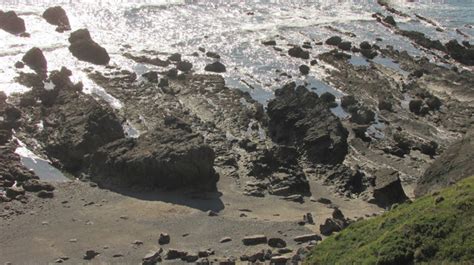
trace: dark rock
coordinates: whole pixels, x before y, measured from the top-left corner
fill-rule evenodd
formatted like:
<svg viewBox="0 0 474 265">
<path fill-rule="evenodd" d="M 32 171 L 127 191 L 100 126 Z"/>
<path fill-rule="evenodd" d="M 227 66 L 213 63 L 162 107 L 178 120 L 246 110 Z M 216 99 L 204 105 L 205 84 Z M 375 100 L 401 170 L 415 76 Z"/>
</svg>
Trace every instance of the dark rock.
<svg viewBox="0 0 474 265">
<path fill-rule="evenodd" d="M 181 60 L 181 54 L 177 53 L 173 53 L 175 54 L 170 55 L 168 58 L 169 61 L 176 62 L 180 62 Z"/>
<path fill-rule="evenodd" d="M 100 254 L 101 253 L 99 253 L 94 250 L 87 250 L 84 256 L 83 257 L 84 260 L 91 260 L 96 257 L 96 256 Z"/>
<path fill-rule="evenodd" d="M 304 88 L 299 88 L 295 90 L 295 83 L 290 83 L 275 92 L 276 98 L 270 101 L 268 105 L 269 125 L 269 129 L 270 135 L 275 142 L 286 145 L 299 147 L 302 152 L 312 161 L 316 163 L 337 164 L 344 160 L 347 150 L 347 132 L 343 127 L 339 120 L 326 106 L 315 93 L 311 92 Z"/>
<path fill-rule="evenodd" d="M 61 32 L 71 30 L 71 28 L 68 17 L 65 11 L 62 7 L 58 6 L 54 6 L 56 7 L 51 7 L 45 10 L 43 14 L 43 18 L 49 23 L 57 26 L 56 31 Z"/>
<path fill-rule="evenodd" d="M 322 94 L 321 93 L 320 98 L 321 100 L 326 103 L 330 103 L 335 102 L 336 98 L 334 95 L 329 92 L 326 92 Z"/>
<path fill-rule="evenodd" d="M 216 59 L 220 59 L 220 55 L 214 52 L 207 52 L 206 55 L 208 57 Z"/>
<path fill-rule="evenodd" d="M 382 20 L 386 23 L 391 25 L 395 27 L 397 24 L 394 18 L 392 17 L 394 16 L 388 16 L 386 17 Z"/>
<path fill-rule="evenodd" d="M 437 97 L 435 96 L 431 96 L 425 100 L 425 102 L 430 109 L 431 110 L 439 110 L 442 104 L 441 100 Z"/>
<path fill-rule="evenodd" d="M 387 100 L 383 99 L 381 99 L 380 101 L 379 99 L 378 109 L 380 110 L 393 111 L 393 108 L 392 103 Z"/>
<path fill-rule="evenodd" d="M 400 203 L 406 201 L 408 198 L 405 193 L 401 184 L 399 177 L 399 173 L 392 169 L 385 168 L 378 170 L 375 174 L 376 177 L 375 182 L 375 186 L 373 194 L 376 204 L 382 207 L 388 207 L 396 203 Z"/>
<path fill-rule="evenodd" d="M 318 241 L 322 240 L 321 236 L 320 236 L 316 234 L 305 234 L 307 235 L 303 235 L 295 237 L 294 236 L 294 240 L 295 242 L 304 243 L 309 242 L 315 240 L 313 241 Z"/>
<path fill-rule="evenodd" d="M 309 52 L 304 50 L 300 47 L 298 46 L 294 46 L 296 47 L 293 47 L 288 50 L 288 54 L 292 57 L 304 59 L 309 59 Z"/>
<path fill-rule="evenodd" d="M 162 261 L 161 254 L 163 251 L 164 250 L 160 248 L 158 251 L 153 251 L 144 256 L 144 257 L 142 260 L 142 265 L 152 265 L 157 264 L 157 263 Z"/>
<path fill-rule="evenodd" d="M 471 128 L 462 139 L 457 141 L 441 154 L 441 156 L 434 161 L 427 169 L 418 181 L 414 191 L 415 197 L 420 197 L 430 193 L 454 184 L 460 180 L 474 175 L 474 154 L 474 130 Z"/>
<path fill-rule="evenodd" d="M 175 249 L 170 249 L 166 252 L 165 256 L 165 260 L 168 260 L 181 259 L 187 256 L 188 254 L 188 253 L 184 251 L 180 251 Z"/>
<path fill-rule="evenodd" d="M 155 128 L 154 131 L 142 135 L 137 139 L 130 138 L 118 140 L 99 149 L 92 158 L 92 176 L 102 176 L 122 181 L 128 184 L 138 184 L 172 189 L 186 187 L 200 187 L 204 190 L 215 190 L 218 177 L 214 170 L 214 151 L 208 146 L 204 144 L 204 139 L 198 134 L 191 133 L 185 129 L 175 128 Z"/>
<path fill-rule="evenodd" d="M 336 46 L 338 46 L 342 41 L 341 37 L 337 36 L 334 36 L 332 37 L 328 39 L 327 39 L 325 43 L 329 45 Z"/>
<path fill-rule="evenodd" d="M 47 62 L 42 52 L 39 48 L 35 47 L 31 49 L 23 56 L 22 61 L 32 69 L 38 73 L 46 75 L 47 71 Z"/>
<path fill-rule="evenodd" d="M 457 40 L 452 40 L 448 42 L 445 46 L 450 56 L 455 60 L 465 65 L 469 66 L 473 66 L 474 64 L 474 48 L 472 47 L 464 47 L 459 44 Z"/>
<path fill-rule="evenodd" d="M 444 52 L 446 51 L 446 47 L 438 40 L 434 41 L 425 36 L 423 33 L 415 31 L 409 31 L 401 30 L 399 31 L 401 35 L 407 37 L 419 45 L 423 46 L 425 48 L 430 49 L 434 49 L 439 50 Z"/>
<path fill-rule="evenodd" d="M 365 57 L 369 59 L 374 59 L 378 54 L 377 52 L 371 49 L 360 49 L 360 53 Z"/>
<path fill-rule="evenodd" d="M 195 262 L 199 259 L 198 255 L 192 254 L 188 254 L 180 259 L 182 259 L 182 260 L 187 262 L 190 263 Z"/>
<path fill-rule="evenodd" d="M 226 72 L 226 66 L 219 62 L 214 62 L 214 63 L 206 65 L 205 70 L 205 71 L 218 73 L 222 73 Z"/>
<path fill-rule="evenodd" d="M 192 68 L 193 67 L 192 63 L 191 63 L 187 61 L 182 61 L 178 62 L 176 66 L 178 70 L 182 71 L 183 72 L 189 72 Z"/>
<path fill-rule="evenodd" d="M 47 191 L 51 191 L 55 190 L 55 187 L 52 185 L 48 183 L 44 182 L 34 179 L 30 179 L 30 180 L 25 181 L 22 185 L 25 190 L 31 192 L 37 192 L 42 190 Z"/>
<path fill-rule="evenodd" d="M 416 100 L 411 100 L 409 103 L 409 110 L 414 113 L 418 115 L 419 113 L 420 115 L 420 111 L 423 104 L 423 101 L 418 99 L 414 99 Z"/>
<path fill-rule="evenodd" d="M 169 234 L 165 233 L 161 233 L 158 240 L 158 243 L 161 245 L 169 244 L 170 243 L 170 239 L 171 239 Z"/>
<path fill-rule="evenodd" d="M 0 11 L 0 28 L 12 34 L 17 35 L 24 33 L 26 31 L 25 24 L 23 19 L 17 16 L 17 14 L 13 11 L 4 12 Z"/>
<path fill-rule="evenodd" d="M 24 68 L 24 63 L 20 61 L 18 61 L 14 64 L 15 68 L 21 69 Z"/>
<path fill-rule="evenodd" d="M 327 185 L 331 185 L 335 187 L 339 192 L 346 194 L 346 193 L 353 194 L 358 194 L 364 191 L 367 186 L 369 186 L 368 180 L 363 172 L 357 169 L 353 169 L 348 167 L 344 165 L 337 165 L 331 169 L 326 171 L 324 182 Z"/>
<path fill-rule="evenodd" d="M 320 225 L 320 231 L 322 235 L 328 236 L 335 232 L 338 232 L 342 230 L 342 229 L 339 225 L 334 219 L 330 218 L 326 219 L 325 223 Z"/>
<path fill-rule="evenodd" d="M 283 239 L 279 238 L 271 238 L 268 240 L 268 244 L 270 247 L 277 248 L 284 248 L 288 245 L 287 244 Z"/>
<path fill-rule="evenodd" d="M 262 44 L 266 46 L 274 46 L 276 45 L 276 41 L 274 40 L 270 40 L 266 41 L 262 41 Z"/>
<path fill-rule="evenodd" d="M 166 78 L 161 78 L 159 83 L 158 86 L 158 87 L 163 88 L 169 87 L 169 80 Z"/>
<path fill-rule="evenodd" d="M 149 71 L 151 72 L 144 73 L 142 76 L 148 80 L 149 82 L 154 83 L 158 83 L 158 73 L 155 71 Z"/>
<path fill-rule="evenodd" d="M 314 220 L 312 214 L 310 213 L 308 213 L 304 215 L 303 219 L 305 223 L 310 224 L 314 224 Z"/>
<path fill-rule="evenodd" d="M 375 114 L 376 113 L 364 106 L 359 106 L 361 107 L 353 107 L 349 108 L 349 111 L 351 115 L 350 121 L 360 125 L 364 125 L 369 124 L 375 120 Z"/>
<path fill-rule="evenodd" d="M 321 197 L 322 198 L 317 199 L 317 202 L 328 205 L 332 204 L 332 201 L 329 199 Z"/>
<path fill-rule="evenodd" d="M 348 96 L 343 96 L 341 99 L 341 108 L 342 106 L 345 110 L 346 109 L 351 106 L 356 105 L 358 102 L 353 95 L 346 95 Z"/>
<path fill-rule="evenodd" d="M 365 41 L 359 44 L 361 45 L 359 46 L 361 50 L 370 50 L 372 49 L 372 45 L 369 42 Z"/>
<path fill-rule="evenodd" d="M 73 55 L 80 60 L 88 62 L 99 65 L 106 65 L 110 62 L 110 58 L 105 48 L 101 47 L 100 45 L 93 41 L 88 30 L 86 29 L 81 29 L 71 33 L 69 40 L 70 44 L 69 49 Z"/>
<path fill-rule="evenodd" d="M 54 193 L 52 191 L 48 191 L 42 190 L 38 192 L 37 195 L 40 198 L 52 198 L 54 197 Z"/>
<path fill-rule="evenodd" d="M 248 246 L 252 245 L 265 244 L 267 243 L 267 237 L 264 235 L 251 235 L 253 236 L 248 236 L 244 237 L 242 241 L 244 245 Z"/>
<path fill-rule="evenodd" d="M 6 196 L 9 198 L 15 199 L 18 196 L 23 195 L 25 194 L 25 190 L 21 187 L 18 187 L 15 186 L 11 187 L 7 187 L 6 190 Z"/>
<path fill-rule="evenodd" d="M 271 259 L 270 265 L 271 264 L 280 265 L 284 265 L 288 263 L 289 258 L 285 256 L 273 256 Z"/>
<path fill-rule="evenodd" d="M 310 70 L 310 68 L 306 65 L 301 65 L 299 68 L 300 71 L 302 75 L 308 75 Z"/>
<path fill-rule="evenodd" d="M 345 51 L 350 51 L 352 47 L 352 43 L 347 41 L 343 42 L 342 42 L 338 44 L 338 48 Z"/>
</svg>

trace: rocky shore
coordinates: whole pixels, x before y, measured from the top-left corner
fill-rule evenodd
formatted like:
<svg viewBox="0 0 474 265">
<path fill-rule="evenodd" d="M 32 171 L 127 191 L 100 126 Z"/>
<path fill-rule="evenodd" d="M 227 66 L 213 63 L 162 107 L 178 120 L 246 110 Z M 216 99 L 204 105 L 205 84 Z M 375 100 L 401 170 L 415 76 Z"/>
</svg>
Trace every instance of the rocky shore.
<svg viewBox="0 0 474 265">
<path fill-rule="evenodd" d="M 228 86 L 221 74 L 228 70 L 218 54 L 196 47 L 196 54 L 215 60 L 198 70 L 183 54 L 175 53 L 164 56 L 127 50 L 121 50 L 123 58 L 162 69 L 136 73 L 112 63 L 108 51 L 94 40 L 87 29 L 72 29 L 65 11 L 60 7 L 51 7 L 43 13 L 44 19 L 64 35 L 71 30 L 67 46 L 73 57 L 92 66 L 86 70 L 89 78 L 109 95 L 121 103 L 121 108 L 114 107 L 96 95 L 85 93 L 84 83 L 72 81 L 73 72 L 65 66 L 52 70 L 41 48 L 32 48 L 15 65 L 17 72 L 16 82 L 30 89 L 27 93 L 8 95 L 0 91 L 0 232 L 6 236 L 0 247 L 6 254 L 0 261 L 16 264 L 32 262 L 37 258 L 40 262 L 73 263 L 86 261 L 152 264 L 177 261 L 201 264 L 233 264 L 240 262 L 282 264 L 301 262 L 310 249 L 327 236 L 340 231 L 356 220 L 370 217 L 427 192 L 437 185 L 446 186 L 458 176 L 467 177 L 472 173 L 470 150 L 474 108 L 474 97 L 473 48 L 468 42 L 461 44 L 454 40 L 444 44 L 421 33 L 398 29 L 395 17 L 374 13 L 374 18 L 383 26 L 433 54 L 432 58 L 416 58 L 391 46 L 379 47 L 374 39 L 356 43 L 350 40 L 354 34 L 339 34 L 321 42 L 289 46 L 282 53 L 299 61 L 301 76 L 307 76 L 316 66 L 325 69 L 325 79 L 338 93 L 316 93 L 308 83 L 291 80 L 274 92 L 274 96 L 265 106 L 248 93 Z M 64 183 L 47 183 L 24 165 L 18 151 L 21 146 L 31 150 L 72 180 Z M 14 35 L 26 35 L 24 21 L 13 12 L 0 12 L 0 28 Z M 442 185 L 431 179 L 439 172 L 445 173 L 446 165 L 459 168 Z M 329 51 L 314 56 L 309 53 L 313 45 L 324 45 Z M 381 63 L 375 58 L 389 58 L 398 65 L 395 69 Z M 262 40 L 258 43 L 270 49 L 277 49 L 275 40 Z M 23 257 L 18 246 L 24 244 L 34 249 Z M 401 18 L 405 14 L 387 6 L 387 11 Z M 355 65 L 351 58 L 364 57 L 362 65 Z M 34 238 L 26 243 L 25 235 Z"/>
</svg>

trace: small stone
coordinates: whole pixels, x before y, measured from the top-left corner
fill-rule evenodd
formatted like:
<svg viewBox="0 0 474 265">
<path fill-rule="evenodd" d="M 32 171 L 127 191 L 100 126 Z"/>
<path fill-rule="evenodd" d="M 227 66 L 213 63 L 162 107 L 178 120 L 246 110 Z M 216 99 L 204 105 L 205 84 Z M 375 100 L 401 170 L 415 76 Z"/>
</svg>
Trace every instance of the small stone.
<svg viewBox="0 0 474 265">
<path fill-rule="evenodd" d="M 242 241 L 244 245 L 251 245 L 266 244 L 267 242 L 267 237 L 264 235 L 253 235 L 251 236 L 246 236 Z"/>
<path fill-rule="evenodd" d="M 188 254 L 180 259 L 182 259 L 182 260 L 187 262 L 190 263 L 195 262 L 199 259 L 198 255 L 192 254 Z"/>
<path fill-rule="evenodd" d="M 170 260 L 179 259 L 184 257 L 187 256 L 188 253 L 183 251 L 175 250 L 177 249 L 169 249 L 166 254 L 165 257 L 166 260 Z"/>
<path fill-rule="evenodd" d="M 69 242 L 74 243 L 76 243 L 78 240 L 75 238 L 73 238 L 69 240 Z"/>
<path fill-rule="evenodd" d="M 158 251 L 152 251 L 147 254 L 142 260 L 144 262 L 141 264 L 146 265 L 150 265 L 158 263 L 156 262 L 161 262 L 161 256 L 160 256 L 163 251 L 164 250 L 160 248 Z"/>
<path fill-rule="evenodd" d="M 284 256 L 275 256 L 271 258 L 271 264 L 287 264 L 287 263 L 289 259 L 288 257 Z"/>
<path fill-rule="evenodd" d="M 218 213 L 215 212 L 211 210 L 210 210 L 207 212 L 208 216 L 215 217 L 213 216 L 218 216 Z"/>
<path fill-rule="evenodd" d="M 134 245 L 138 245 L 136 246 L 140 245 L 143 245 L 143 241 L 137 240 L 136 240 L 131 243 Z"/>
<path fill-rule="evenodd" d="M 161 245 L 168 244 L 170 243 L 170 235 L 166 233 L 161 233 L 159 237 L 158 243 Z"/>
<path fill-rule="evenodd" d="M 205 67 L 205 71 L 218 73 L 222 73 L 226 72 L 226 66 L 219 62 L 214 62 L 214 63 L 206 65 Z"/>
<path fill-rule="evenodd" d="M 308 75 L 310 70 L 310 68 L 306 65 L 301 65 L 299 68 L 301 74 L 304 75 Z"/>
<path fill-rule="evenodd" d="M 284 248 L 288 245 L 287 244 L 283 239 L 279 238 L 271 238 L 268 240 L 268 244 L 270 247 L 277 248 Z"/>
<path fill-rule="evenodd" d="M 231 241 L 233 240 L 229 237 L 225 237 L 221 239 L 220 242 L 221 243 L 226 243 Z"/>
<path fill-rule="evenodd" d="M 52 198 L 54 197 L 54 193 L 52 191 L 48 191 L 42 190 L 38 192 L 37 195 L 40 198 L 46 199 L 47 198 Z"/>
<path fill-rule="evenodd" d="M 294 238 L 294 241 L 302 243 L 308 242 L 313 240 L 320 241 L 322 239 L 319 235 L 315 234 L 308 234 L 304 235 L 298 236 Z"/>
<path fill-rule="evenodd" d="M 120 253 L 116 253 L 118 254 L 115 254 L 111 257 L 116 258 L 123 257 L 124 255 Z"/>
<path fill-rule="evenodd" d="M 303 220 L 304 218 L 305 223 L 310 224 L 314 224 L 314 220 L 312 214 L 310 213 L 306 213 L 308 214 L 304 215 Z"/>
<path fill-rule="evenodd" d="M 90 260 L 94 258 L 98 255 L 100 254 L 100 253 L 93 250 L 87 250 L 84 256 L 83 257 L 84 260 Z"/>
<path fill-rule="evenodd" d="M 443 201 L 444 201 L 444 197 L 440 196 L 438 196 L 437 198 L 436 196 L 435 203 L 435 204 L 439 204 L 440 203 Z"/>
<path fill-rule="evenodd" d="M 321 197 L 322 198 L 317 199 L 317 203 L 318 201 L 319 203 L 328 205 L 332 203 L 333 202 L 329 199 Z"/>
</svg>

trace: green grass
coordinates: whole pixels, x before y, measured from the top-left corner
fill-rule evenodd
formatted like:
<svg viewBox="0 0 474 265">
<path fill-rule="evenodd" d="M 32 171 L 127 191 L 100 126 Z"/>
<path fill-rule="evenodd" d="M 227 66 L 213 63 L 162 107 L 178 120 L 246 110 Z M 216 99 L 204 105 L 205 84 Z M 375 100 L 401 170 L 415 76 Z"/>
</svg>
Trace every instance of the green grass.
<svg viewBox="0 0 474 265">
<path fill-rule="evenodd" d="M 474 264 L 474 176 L 461 181 L 455 185 L 443 190 L 437 195 L 429 195 L 421 198 L 412 203 L 406 203 L 378 217 L 353 223 L 339 234 L 330 237 L 314 248 L 310 255 L 306 258 L 305 264 L 425 264 Z M 441 197 L 445 200 L 436 203 L 436 199 Z"/>
</svg>

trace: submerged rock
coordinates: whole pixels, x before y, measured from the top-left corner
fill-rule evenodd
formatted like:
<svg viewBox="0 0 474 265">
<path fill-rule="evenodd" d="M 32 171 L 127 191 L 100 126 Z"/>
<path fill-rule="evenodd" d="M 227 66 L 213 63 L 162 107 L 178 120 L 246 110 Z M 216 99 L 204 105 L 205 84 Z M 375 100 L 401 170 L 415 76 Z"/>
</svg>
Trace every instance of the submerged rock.
<svg viewBox="0 0 474 265">
<path fill-rule="evenodd" d="M 17 35 L 24 33 L 26 31 L 25 24 L 24 20 L 22 18 L 18 17 L 16 13 L 13 11 L 4 12 L 0 10 L 0 28 L 12 34 Z"/>
<path fill-rule="evenodd" d="M 325 103 L 314 93 L 309 91 L 303 87 L 298 87 L 295 91 L 296 83 L 290 83 L 275 92 L 276 98 L 270 101 L 268 105 L 269 125 L 270 136 L 278 143 L 298 147 L 301 153 L 308 157 L 310 161 L 317 163 L 332 164 L 336 164 L 343 161 L 347 152 L 347 139 L 348 133 L 344 128 L 338 118 L 332 114 Z"/>
<path fill-rule="evenodd" d="M 226 66 L 219 62 L 214 62 L 214 63 L 206 65 L 205 70 L 205 71 L 218 73 L 222 73 L 226 72 Z"/>
<path fill-rule="evenodd" d="M 56 7 L 51 7 L 45 10 L 43 14 L 43 18 L 50 24 L 55 25 L 57 26 L 56 31 L 61 32 L 71 30 L 71 28 L 68 17 L 64 9 L 60 6 L 54 6 Z"/>
<path fill-rule="evenodd" d="M 450 56 L 455 60 L 465 65 L 472 66 L 474 66 L 474 47 L 465 45 L 465 47 L 461 46 L 458 42 L 457 40 L 452 40 L 447 43 L 446 44 L 445 46 Z"/>
<path fill-rule="evenodd" d="M 309 52 L 304 50 L 300 47 L 298 46 L 294 46 L 296 47 L 291 48 L 288 50 L 288 54 L 292 57 L 304 59 L 309 59 Z"/>
<path fill-rule="evenodd" d="M 80 60 L 88 62 L 99 65 L 106 65 L 110 62 L 110 58 L 105 48 L 101 47 L 100 45 L 93 41 L 88 30 L 86 29 L 81 29 L 71 33 L 69 40 L 70 44 L 69 49 L 73 55 Z"/>
</svg>

